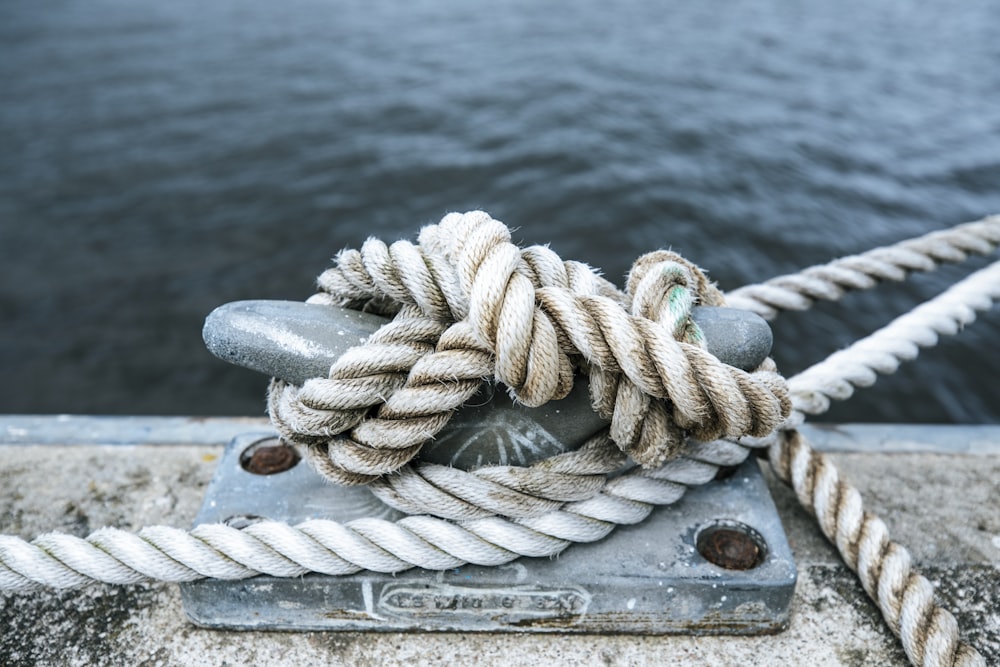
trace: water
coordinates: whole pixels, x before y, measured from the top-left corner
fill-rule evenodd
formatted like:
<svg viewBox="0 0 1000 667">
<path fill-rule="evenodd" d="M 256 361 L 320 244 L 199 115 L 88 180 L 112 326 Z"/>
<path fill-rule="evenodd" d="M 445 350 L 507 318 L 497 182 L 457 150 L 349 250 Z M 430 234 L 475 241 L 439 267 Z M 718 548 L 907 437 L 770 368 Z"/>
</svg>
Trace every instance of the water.
<svg viewBox="0 0 1000 667">
<path fill-rule="evenodd" d="M 563 257 L 587 261 L 619 283 L 634 257 L 667 245 L 702 265 L 727 289 L 1000 210 L 1000 5 L 991 1 L 798 3 L 758 0 L 709 3 L 630 1 L 616 3 L 500 0 L 487 4 L 437 0 L 376 6 L 366 2 L 91 2 L 7 2 L 0 6 L 0 363 L 0 413 L 263 414 L 265 378 L 217 361 L 205 351 L 199 333 L 204 316 L 218 304 L 245 298 L 304 299 L 335 252 L 372 236 L 407 239 L 448 211 L 482 208 L 513 226 L 521 243 L 549 242 Z M 1000 313 L 995 309 L 970 328 L 829 413 L 833 421 L 996 422 L 1000 416 Z M 979 261 L 775 321 L 776 360 L 790 375 L 885 323 L 986 261 Z"/>
</svg>

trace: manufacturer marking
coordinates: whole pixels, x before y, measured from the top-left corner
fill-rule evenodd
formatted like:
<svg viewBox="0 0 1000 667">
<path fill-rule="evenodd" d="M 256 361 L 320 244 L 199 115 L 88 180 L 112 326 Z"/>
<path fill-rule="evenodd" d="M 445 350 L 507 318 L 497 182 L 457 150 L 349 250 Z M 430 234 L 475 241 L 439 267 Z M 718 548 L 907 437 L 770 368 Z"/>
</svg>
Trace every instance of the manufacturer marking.
<svg viewBox="0 0 1000 667">
<path fill-rule="evenodd" d="M 443 583 L 419 585 L 390 583 L 383 587 L 377 605 L 378 611 L 387 615 L 425 618 L 479 617 L 505 623 L 534 618 L 562 618 L 578 620 L 585 615 L 591 598 L 588 592 L 578 587 L 545 588 L 531 587 L 513 587 L 507 588 L 459 586 Z"/>
</svg>

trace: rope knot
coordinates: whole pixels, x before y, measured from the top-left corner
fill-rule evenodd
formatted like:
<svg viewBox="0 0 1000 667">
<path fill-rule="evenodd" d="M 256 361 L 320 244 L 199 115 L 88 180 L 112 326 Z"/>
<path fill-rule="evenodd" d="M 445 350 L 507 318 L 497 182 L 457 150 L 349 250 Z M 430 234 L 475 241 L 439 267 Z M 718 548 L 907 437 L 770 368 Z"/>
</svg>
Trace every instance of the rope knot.
<svg viewBox="0 0 1000 667">
<path fill-rule="evenodd" d="M 395 319 L 333 365 L 327 378 L 310 379 L 299 388 L 275 379 L 268 394 L 271 418 L 285 439 L 308 448 L 315 468 L 339 483 L 369 483 L 406 465 L 488 377 L 506 386 L 513 400 L 531 408 L 567 396 L 578 373 L 588 374 L 592 408 L 609 421 L 612 440 L 641 466 L 657 467 L 678 454 L 687 435 L 701 440 L 769 434 L 791 411 L 784 380 L 769 367 L 749 373 L 724 364 L 707 352 L 701 331 L 690 317 L 694 304 L 724 305 L 723 295 L 696 265 L 664 249 L 641 256 L 631 270 L 623 293 L 585 264 L 562 260 L 546 246 L 520 247 L 512 243 L 509 228 L 482 211 L 450 214 L 421 230 L 417 245 L 401 240 L 389 245 L 372 238 L 358 250 L 341 251 L 334 266 L 318 277 L 320 292 L 309 300 L 394 313 Z"/>
</svg>

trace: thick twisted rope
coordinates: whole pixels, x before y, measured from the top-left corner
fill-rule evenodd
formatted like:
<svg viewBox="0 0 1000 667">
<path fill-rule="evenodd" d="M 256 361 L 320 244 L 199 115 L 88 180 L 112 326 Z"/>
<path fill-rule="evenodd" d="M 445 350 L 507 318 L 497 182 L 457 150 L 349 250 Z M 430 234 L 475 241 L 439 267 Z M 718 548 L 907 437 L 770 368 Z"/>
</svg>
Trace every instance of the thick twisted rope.
<svg viewBox="0 0 1000 667">
<path fill-rule="evenodd" d="M 979 220 L 936 231 L 891 245 L 877 248 L 864 253 L 843 257 L 826 264 L 814 266 L 792 274 L 775 277 L 762 283 L 745 286 L 727 293 L 726 300 L 730 307 L 753 311 L 766 319 L 772 319 L 782 310 L 808 310 L 816 300 L 838 301 L 847 291 L 870 289 L 882 281 L 901 281 L 914 271 L 930 271 L 943 263 L 961 263 L 971 254 L 988 255 L 1000 244 L 1000 215 L 994 215 Z"/>
<path fill-rule="evenodd" d="M 825 535 L 834 543 L 850 568 L 858 574 L 867 593 L 878 604 L 892 631 L 900 638 L 908 658 L 916 665 L 986 665 L 985 660 L 973 647 L 961 642 L 955 617 L 934 602 L 933 586 L 910 566 L 908 551 L 890 540 L 883 521 L 862 509 L 860 493 L 841 479 L 829 458 L 812 450 L 798 431 L 785 431 L 769 449 L 769 458 L 778 476 L 793 487 L 800 502 L 816 516 Z M 975 320 L 975 311 L 989 309 L 1000 296 L 1000 262 L 980 271 L 868 337 L 789 380 L 797 415 L 790 422 L 800 422 L 802 413 L 817 414 L 827 411 L 831 398 L 843 400 L 852 396 L 855 387 L 872 385 L 878 373 L 894 373 L 901 361 L 915 359 L 920 347 L 935 345 L 940 334 L 952 335 Z M 406 484 L 409 492 L 406 496 L 375 491 L 386 502 L 409 512 L 448 507 L 440 512 L 457 519 L 490 511 L 515 517 L 525 508 L 524 498 L 538 499 L 536 495 L 516 496 L 503 509 L 486 499 L 499 497 L 495 488 L 481 489 L 474 484 L 455 484 L 454 477 L 475 477 L 475 473 L 463 473 L 438 466 L 409 474 Z M 423 480 L 417 487 L 431 492 L 426 505 L 413 503 L 416 493 L 410 477 Z M 509 482 L 510 469 L 490 469 L 490 475 Z M 531 503 L 527 516 L 547 507 Z M 452 496 L 442 491 L 458 488 L 463 491 Z M 546 488 L 534 478 L 531 486 Z"/>
<path fill-rule="evenodd" d="M 482 378 L 491 375 L 509 388 L 513 398 L 530 407 L 563 397 L 571 389 L 575 367 L 583 365 L 589 375 L 592 407 L 612 424 L 612 439 L 643 466 L 654 467 L 676 455 L 686 434 L 702 440 L 768 434 L 789 414 L 783 379 L 767 367 L 751 373 L 726 365 L 707 352 L 689 312 L 696 299 L 716 306 L 723 298 L 699 269 L 669 251 L 652 252 L 635 262 L 625 294 L 619 294 L 583 264 L 564 262 L 546 248 L 521 249 L 511 243 L 508 227 L 481 212 L 451 215 L 421 231 L 419 246 L 400 241 L 389 246 L 371 239 L 358 251 L 341 252 L 336 267 L 319 278 L 328 302 L 399 304 L 393 337 L 379 336 L 371 350 L 363 344 L 331 369 L 330 377 L 308 380 L 300 389 L 282 381 L 272 382 L 268 407 L 276 428 L 286 440 L 307 448 L 311 464 L 323 475 L 341 484 L 367 484 L 406 465 L 478 389 Z M 425 335 L 433 329 L 432 321 L 448 325 L 431 351 Z"/>
<path fill-rule="evenodd" d="M 831 400 L 846 400 L 853 395 L 855 387 L 867 387 L 875 383 L 878 374 L 891 374 L 897 370 L 901 362 L 916 359 L 920 348 L 937 345 L 940 335 L 954 335 L 976 320 L 976 311 L 989 310 L 1000 297 L 1000 262 L 994 262 L 957 283 L 938 296 L 902 315 L 885 327 L 843 349 L 832 354 L 788 381 L 796 412 L 815 415 L 827 412 Z M 797 422 L 802 418 L 800 413 L 791 418 Z"/>
<path fill-rule="evenodd" d="M 614 454 L 589 447 L 565 453 L 527 467 L 495 466 L 469 471 L 426 463 L 418 463 L 405 469 L 404 474 L 382 478 L 371 489 L 384 502 L 408 513 L 428 514 L 457 520 L 485 516 L 487 511 L 509 517 L 525 517 L 549 509 L 553 503 L 582 499 L 581 494 L 600 492 L 606 475 L 620 468 L 621 460 Z M 897 370 L 901 362 L 915 360 L 921 348 L 935 345 L 940 335 L 954 335 L 976 320 L 976 312 L 989 310 L 1000 297 L 1000 262 L 996 262 L 970 275 L 944 292 L 894 320 L 886 326 L 788 379 L 793 412 L 782 428 L 791 428 L 803 422 L 805 414 L 820 415 L 829 409 L 831 400 L 846 400 L 853 395 L 855 388 L 871 386 L 880 374 L 891 374 Z M 778 435 L 762 438 L 743 438 L 735 445 L 759 448 L 778 442 Z"/>
<path fill-rule="evenodd" d="M 888 530 L 883 521 L 873 514 L 864 510 L 860 492 L 843 480 L 829 457 L 813 450 L 798 430 L 786 430 L 779 435 L 780 441 L 769 449 L 769 458 L 772 468 L 780 478 L 793 488 L 800 503 L 815 516 L 823 533 L 837 548 L 848 567 L 857 574 L 865 591 L 878 606 L 893 633 L 900 638 L 907 657 L 915 665 L 950 667 L 986 667 L 986 661 L 976 649 L 961 641 L 957 622 L 951 613 L 935 603 L 932 584 L 912 567 L 909 554 L 905 548 L 889 539 Z"/>
<path fill-rule="evenodd" d="M 461 498 L 450 506 L 457 520 L 470 510 L 475 517 L 458 524 L 426 516 L 410 516 L 394 524 L 367 518 L 344 525 L 316 520 L 295 527 L 264 521 L 239 531 L 222 525 L 200 526 L 190 533 L 167 527 L 149 527 L 135 534 L 105 528 L 84 539 L 58 534 L 42 535 L 30 544 L 13 536 L 0 536 L 0 590 L 23 590 L 38 586 L 73 587 L 94 580 L 125 584 L 143 580 L 186 581 L 203 577 L 241 578 L 264 572 L 276 576 L 298 576 L 308 571 L 344 574 L 366 569 L 393 573 L 414 566 L 441 570 L 464 563 L 499 564 L 523 555 L 553 555 L 573 541 L 593 541 L 609 533 L 615 523 L 641 522 L 653 505 L 673 502 L 683 494 L 686 484 L 703 483 L 714 477 L 715 466 L 737 464 L 747 456 L 747 446 L 770 444 L 769 458 L 779 477 L 792 485 L 801 503 L 817 516 L 824 534 L 835 544 L 868 593 L 876 601 L 914 665 L 985 665 L 985 660 L 973 648 L 961 642 L 953 615 L 934 604 L 932 586 L 911 568 L 906 550 L 890 541 L 883 522 L 862 510 L 859 493 L 840 479 L 830 459 L 811 450 L 797 431 L 787 430 L 776 438 L 746 438 L 742 446 L 727 442 L 689 443 L 684 455 L 655 470 L 634 470 L 600 487 L 593 483 L 574 498 L 556 496 L 557 508 L 538 503 L 513 521 L 493 514 L 518 515 L 503 507 L 482 507 Z M 823 413 L 832 399 L 848 399 L 854 387 L 871 385 L 876 373 L 894 372 L 900 361 L 915 358 L 919 347 L 936 344 L 938 334 L 953 334 L 1000 298 L 1000 263 L 994 263 L 840 354 L 836 363 L 822 362 L 790 380 L 796 412 L 784 428 L 801 421 L 801 413 Z M 568 468 L 591 466 L 591 476 L 619 463 L 622 457 L 599 436 L 578 451 L 552 458 L 551 472 L 564 476 Z M 479 471 L 482 480 L 530 497 L 546 482 L 519 469 L 498 467 Z M 405 484 L 442 489 L 450 484 L 430 468 L 415 472 Z M 411 497 L 387 485 L 376 492 L 390 502 L 409 503 Z"/>
<path fill-rule="evenodd" d="M 240 579 L 262 574 L 293 578 L 311 572 L 345 576 L 364 569 L 390 573 L 417 567 L 440 571 L 469 563 L 496 566 L 523 556 L 553 556 L 571 543 L 594 541 L 605 537 L 616 523 L 638 523 L 647 517 L 654 505 L 677 501 L 686 487 L 662 470 L 621 481 L 591 500 L 573 503 L 535 518 L 514 522 L 495 517 L 480 518 L 458 524 L 425 516 L 409 516 L 393 524 L 379 519 L 359 519 L 343 525 L 327 520 L 311 520 L 293 527 L 268 520 L 240 530 L 220 524 L 203 524 L 190 532 L 162 526 L 145 527 L 137 534 L 110 528 L 100 529 L 84 539 L 56 533 L 39 536 L 31 544 L 10 536 L 0 536 L 0 590 L 21 591 L 44 587 L 67 588 L 99 581 L 123 585 L 149 580 L 184 582 L 203 578 Z M 984 666 L 986 661 L 970 646 L 961 642 L 953 615 L 934 604 L 932 584 L 912 569 L 906 549 L 889 541 L 884 522 L 862 509 L 859 492 L 842 481 L 828 458 L 810 449 L 797 430 L 783 433 L 780 445 L 770 448 L 771 463 L 780 477 L 794 488 L 801 503 L 816 515 L 824 533 L 838 548 L 848 566 L 858 574 L 867 593 L 876 601 L 894 633 L 901 638 L 907 655 L 915 665 Z M 749 450 L 721 441 L 707 444 L 712 463 L 701 469 L 699 484 L 714 478 L 715 464 L 737 465 Z M 678 468 L 681 457 L 664 466 Z M 699 456 L 697 443 L 690 456 Z"/>
<path fill-rule="evenodd" d="M 745 459 L 748 449 L 721 440 L 712 443 L 690 443 L 683 456 L 654 471 L 639 471 L 606 484 L 600 493 L 532 517 L 514 520 L 490 515 L 458 523 L 427 516 L 409 516 L 394 522 L 378 519 L 359 519 L 343 524 L 326 520 L 310 520 L 293 527 L 278 522 L 264 521 L 239 529 L 219 524 L 203 524 L 190 531 L 160 526 L 145 527 L 136 534 L 111 528 L 99 529 L 84 539 L 57 533 L 40 536 L 30 543 L 12 536 L 0 536 L 0 590 L 28 590 L 39 587 L 72 587 L 95 581 L 121 584 L 149 580 L 180 582 L 204 578 L 239 579 L 261 574 L 284 577 L 300 576 L 310 571 L 340 576 L 363 570 L 397 572 L 416 567 L 440 571 L 466 564 L 499 565 L 523 556 L 547 557 L 556 555 L 573 542 L 588 542 L 604 538 L 616 525 L 642 522 L 656 504 L 669 504 L 680 498 L 687 486 L 712 480 L 719 465 L 737 465 Z M 598 452 L 608 451 L 603 434 L 584 446 Z"/>
</svg>

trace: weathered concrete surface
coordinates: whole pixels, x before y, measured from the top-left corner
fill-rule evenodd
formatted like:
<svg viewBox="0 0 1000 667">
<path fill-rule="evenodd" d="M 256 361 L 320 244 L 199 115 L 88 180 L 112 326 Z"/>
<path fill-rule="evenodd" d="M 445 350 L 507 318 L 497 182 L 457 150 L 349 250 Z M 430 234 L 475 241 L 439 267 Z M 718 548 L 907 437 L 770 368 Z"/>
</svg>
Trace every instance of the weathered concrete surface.
<svg viewBox="0 0 1000 667">
<path fill-rule="evenodd" d="M 385 665 L 482 664 L 665 665 L 904 665 L 904 656 L 872 603 L 786 487 L 772 481 L 772 490 L 799 566 L 799 580 L 789 630 L 770 637 L 584 636 L 490 634 L 306 633 L 220 632 L 193 627 L 184 617 L 177 586 L 162 584 L 122 587 L 102 586 L 63 592 L 45 591 L 0 597 L 0 665 Z M 935 438 L 917 438 L 912 447 L 889 443 L 892 453 L 838 452 L 832 455 L 846 476 L 862 490 L 867 505 L 885 519 L 894 537 L 909 548 L 917 565 L 935 583 L 941 602 L 956 614 L 965 636 L 984 653 L 989 664 L 1000 664 L 1000 509 L 996 485 L 1000 478 L 999 427 L 976 431 L 988 444 L 963 455 L 930 453 L 932 442 L 963 441 L 963 428 L 948 429 L 927 429 Z M 160 444 L 155 446 L 23 444 L 48 438 L 18 433 L 19 443 L 0 446 L 0 532 L 30 539 L 45 531 L 58 530 L 82 536 L 103 525 L 133 528 L 156 523 L 187 527 L 195 515 L 222 445 Z M 865 428 L 852 428 L 853 437 L 864 438 Z M 6 424 L 0 417 L 0 443 Z"/>
</svg>

